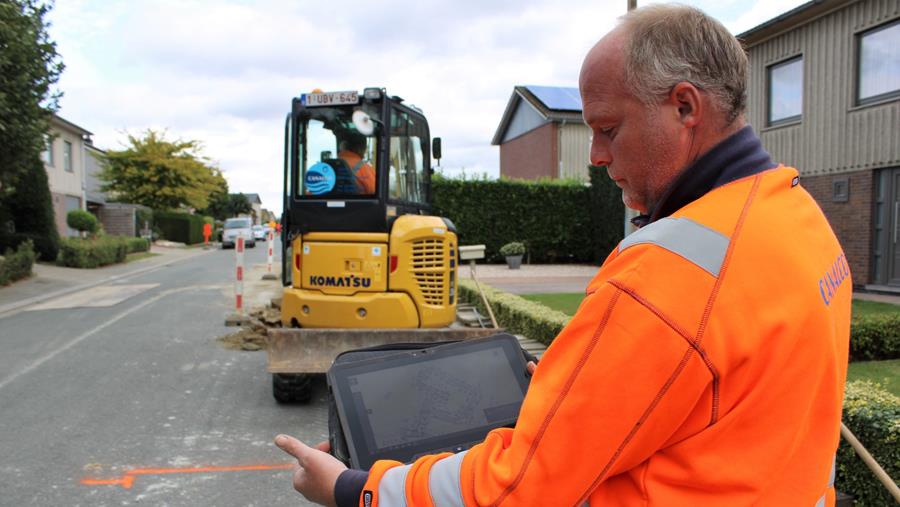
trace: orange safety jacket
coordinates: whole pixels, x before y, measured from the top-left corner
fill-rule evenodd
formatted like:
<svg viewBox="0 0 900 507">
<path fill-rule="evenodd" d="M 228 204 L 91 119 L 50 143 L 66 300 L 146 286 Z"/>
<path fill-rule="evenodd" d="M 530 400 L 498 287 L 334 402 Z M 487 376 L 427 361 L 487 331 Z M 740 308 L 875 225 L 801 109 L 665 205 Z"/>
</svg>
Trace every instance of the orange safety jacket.
<svg viewBox="0 0 900 507">
<path fill-rule="evenodd" d="M 546 506 L 817 506 L 834 504 L 834 467 L 848 357 L 851 290 L 848 263 L 821 209 L 800 185 L 797 170 L 780 166 L 718 187 L 671 214 L 626 237 L 600 268 L 575 316 L 546 351 L 532 379 L 515 429 L 494 429 L 483 442 L 462 453 L 426 456 L 409 465 L 383 460 L 372 466 L 358 503 L 362 507 L 425 506 L 452 507 L 541 505 Z"/>
<path fill-rule="evenodd" d="M 343 150 L 337 155 L 348 164 L 355 179 L 359 194 L 374 194 L 376 181 L 375 171 L 371 164 L 356 153 L 350 150 Z"/>
</svg>

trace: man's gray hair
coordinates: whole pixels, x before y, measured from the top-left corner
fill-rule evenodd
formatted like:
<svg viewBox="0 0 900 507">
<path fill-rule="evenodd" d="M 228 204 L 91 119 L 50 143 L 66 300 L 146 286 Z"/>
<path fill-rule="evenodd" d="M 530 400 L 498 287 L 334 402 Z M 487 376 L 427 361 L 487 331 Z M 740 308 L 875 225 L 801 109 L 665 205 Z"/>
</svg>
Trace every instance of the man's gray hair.
<svg viewBox="0 0 900 507">
<path fill-rule="evenodd" d="M 621 17 L 622 25 L 629 32 L 625 58 L 626 81 L 638 99 L 646 104 L 655 106 L 679 82 L 687 81 L 710 95 L 729 125 L 745 111 L 747 99 L 746 93 L 748 65 L 747 56 L 740 43 L 722 24 L 694 7 L 676 4 L 643 6 Z"/>
</svg>

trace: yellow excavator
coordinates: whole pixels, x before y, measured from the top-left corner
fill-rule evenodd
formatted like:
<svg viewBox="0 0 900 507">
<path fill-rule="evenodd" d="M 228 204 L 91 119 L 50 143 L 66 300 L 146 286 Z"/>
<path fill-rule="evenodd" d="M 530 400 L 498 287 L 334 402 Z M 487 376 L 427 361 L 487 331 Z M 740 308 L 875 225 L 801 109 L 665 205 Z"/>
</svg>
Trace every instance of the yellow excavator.
<svg viewBox="0 0 900 507">
<path fill-rule="evenodd" d="M 356 91 L 322 92 L 318 90 L 294 98 L 285 124 L 284 183 L 282 230 L 282 277 L 281 328 L 268 330 L 268 369 L 273 375 L 273 396 L 280 402 L 306 401 L 310 396 L 310 374 L 324 373 L 341 351 L 398 342 L 422 342 L 461 339 L 490 334 L 491 330 L 447 328 L 455 320 L 458 249 L 456 230 L 451 220 L 431 215 L 431 158 L 440 159 L 440 137 L 432 141 L 424 113 L 381 88 L 367 88 L 361 93 Z"/>
</svg>

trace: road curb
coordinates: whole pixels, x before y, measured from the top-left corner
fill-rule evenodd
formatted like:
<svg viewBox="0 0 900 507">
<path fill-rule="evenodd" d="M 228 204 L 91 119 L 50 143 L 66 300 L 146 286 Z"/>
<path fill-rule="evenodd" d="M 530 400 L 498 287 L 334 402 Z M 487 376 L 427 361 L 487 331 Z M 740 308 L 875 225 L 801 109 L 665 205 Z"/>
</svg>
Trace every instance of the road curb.
<svg viewBox="0 0 900 507">
<path fill-rule="evenodd" d="M 175 263 L 194 258 L 212 251 L 213 250 L 204 250 L 194 255 L 189 255 L 171 260 L 158 264 L 141 268 L 128 272 L 117 275 L 111 276 L 91 282 L 32 297 L 19 301 L 0 306 L 0 318 L 6 317 L 9 314 L 26 307 L 75 292 L 96 286 L 116 281 L 121 279 L 151 272 Z"/>
</svg>

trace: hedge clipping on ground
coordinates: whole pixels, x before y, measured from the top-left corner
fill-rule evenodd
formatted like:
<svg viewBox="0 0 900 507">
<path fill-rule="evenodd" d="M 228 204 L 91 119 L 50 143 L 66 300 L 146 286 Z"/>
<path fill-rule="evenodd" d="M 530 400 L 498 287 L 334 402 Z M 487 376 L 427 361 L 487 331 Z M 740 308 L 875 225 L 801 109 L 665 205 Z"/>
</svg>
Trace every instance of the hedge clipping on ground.
<svg viewBox="0 0 900 507">
<path fill-rule="evenodd" d="M 33 265 L 35 261 L 36 257 L 33 244 L 29 239 L 19 244 L 16 250 L 8 249 L 3 257 L 0 257 L 0 286 L 5 285 L 17 280 L 25 278 L 31 275 Z"/>
<path fill-rule="evenodd" d="M 896 480 L 900 475 L 900 399 L 870 381 L 856 381 L 847 383 L 843 409 L 843 421 L 889 475 Z M 837 457 L 836 488 L 855 497 L 857 507 L 893 505 L 894 501 L 889 493 L 847 443 L 842 439 Z"/>
</svg>

